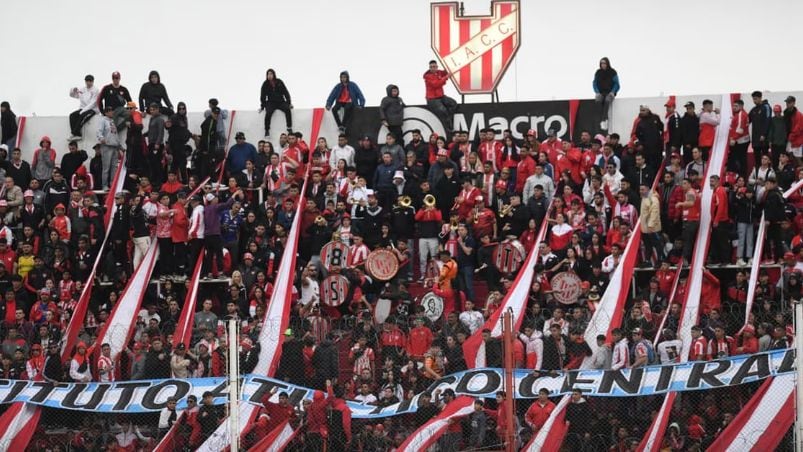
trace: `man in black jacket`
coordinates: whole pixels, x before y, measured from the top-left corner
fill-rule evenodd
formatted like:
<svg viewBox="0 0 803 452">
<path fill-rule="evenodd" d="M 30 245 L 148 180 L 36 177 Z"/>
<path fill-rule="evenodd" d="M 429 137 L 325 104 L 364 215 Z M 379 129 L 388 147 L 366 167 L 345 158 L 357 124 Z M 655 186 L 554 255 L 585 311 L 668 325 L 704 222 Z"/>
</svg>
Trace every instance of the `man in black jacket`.
<svg viewBox="0 0 803 452">
<path fill-rule="evenodd" d="M 785 209 L 785 201 L 774 177 L 769 177 L 765 183 L 765 197 L 764 206 L 765 222 L 768 226 L 767 233 L 767 246 L 774 250 L 774 257 L 779 263 L 783 263 L 783 255 L 786 250 L 786 247 L 782 239 L 782 233 L 781 222 L 787 220 Z"/>
<path fill-rule="evenodd" d="M 127 103 L 133 101 L 127 88 L 120 84 L 121 74 L 115 70 L 112 75 L 112 83 L 104 86 L 101 90 L 98 97 L 99 107 L 99 111 L 105 111 L 105 107 L 111 107 L 114 113 L 114 123 L 118 131 L 124 130 L 126 121 L 130 118 L 130 113 L 126 109 Z"/>
<path fill-rule="evenodd" d="M 109 235 L 112 245 L 112 251 L 115 264 L 117 269 L 127 268 L 128 257 L 127 256 L 127 242 L 129 238 L 129 232 L 131 227 L 130 210 L 126 205 L 126 195 L 122 192 L 118 192 L 115 196 L 114 200 L 116 208 L 112 216 L 112 224 Z"/>
<path fill-rule="evenodd" d="M 767 100 L 763 99 L 763 93 L 760 91 L 754 91 L 751 95 L 754 105 L 748 114 L 749 121 L 751 125 L 751 141 L 756 161 L 759 161 L 761 156 L 768 152 L 768 137 L 772 114 L 771 108 Z M 777 159 L 772 165 L 777 166 Z"/>
<path fill-rule="evenodd" d="M 483 341 L 485 342 L 485 348 L 486 360 L 485 367 L 502 367 L 503 363 L 503 348 L 500 340 L 491 336 L 491 330 L 486 328 L 482 332 Z"/>
<path fill-rule="evenodd" d="M 277 78 L 274 69 L 268 69 L 266 72 L 266 79 L 262 84 L 260 96 L 260 112 L 265 110 L 264 124 L 266 140 L 270 135 L 270 129 L 272 114 L 277 110 L 284 112 L 287 124 L 287 131 L 291 133 L 292 127 L 292 120 L 291 109 L 293 108 L 290 95 L 283 81 Z"/>
<path fill-rule="evenodd" d="M 173 115 L 173 106 L 169 98 L 165 87 L 161 82 L 159 73 L 153 69 L 149 74 L 149 81 L 144 83 L 141 88 L 139 95 L 139 108 L 143 115 L 152 104 L 156 103 L 162 115 L 168 116 Z"/>
<path fill-rule="evenodd" d="M 569 338 L 565 335 L 561 334 L 561 327 L 557 324 L 552 324 L 549 329 L 550 335 L 543 338 L 543 353 L 542 366 L 540 370 L 547 371 L 559 371 L 563 369 L 566 359 L 566 351 Z"/>
<path fill-rule="evenodd" d="M 692 102 L 687 102 L 684 106 L 686 110 L 680 121 L 679 131 L 681 144 L 683 149 L 682 153 L 684 166 L 692 160 L 691 153 L 692 149 L 698 146 L 699 132 L 699 118 L 695 111 L 695 104 Z"/>
<path fill-rule="evenodd" d="M 328 333 L 325 340 L 321 342 L 312 355 L 312 366 L 315 370 L 312 384 L 312 388 L 324 390 L 326 387 L 326 380 L 336 381 L 339 376 L 339 372 L 338 353 L 333 342 L 334 337 L 332 333 Z"/>
<path fill-rule="evenodd" d="M 663 124 L 659 117 L 650 110 L 649 107 L 642 105 L 640 108 L 638 121 L 635 127 L 635 134 L 637 141 L 636 145 L 637 149 L 641 148 L 641 152 L 647 161 L 647 165 L 651 168 L 653 172 L 657 171 L 662 154 L 663 134 Z"/>
<path fill-rule="evenodd" d="M 666 143 L 665 150 L 666 156 L 665 161 L 668 163 L 673 152 L 680 152 L 682 145 L 680 130 L 681 116 L 676 110 L 676 104 L 674 100 L 670 100 L 665 104 L 666 112 L 665 119 Z"/>
<path fill-rule="evenodd" d="M 568 429 L 566 438 L 568 447 L 568 450 L 583 450 L 582 444 L 586 442 L 585 438 L 590 432 L 592 415 L 591 410 L 580 389 L 576 388 L 572 390 L 571 399 L 571 403 L 567 406 L 565 419 Z"/>
<path fill-rule="evenodd" d="M 2 130 L 2 136 L 0 140 L 0 144 L 5 144 L 9 149 L 13 149 L 15 147 L 18 128 L 16 116 L 11 109 L 9 102 L 5 101 L 0 102 L 0 127 Z"/>
<path fill-rule="evenodd" d="M 163 349 L 163 341 L 158 337 L 151 340 L 151 349 L 145 357 L 144 370 L 143 377 L 147 379 L 159 379 L 170 378 L 171 374 L 170 359 L 170 354 Z"/>
</svg>

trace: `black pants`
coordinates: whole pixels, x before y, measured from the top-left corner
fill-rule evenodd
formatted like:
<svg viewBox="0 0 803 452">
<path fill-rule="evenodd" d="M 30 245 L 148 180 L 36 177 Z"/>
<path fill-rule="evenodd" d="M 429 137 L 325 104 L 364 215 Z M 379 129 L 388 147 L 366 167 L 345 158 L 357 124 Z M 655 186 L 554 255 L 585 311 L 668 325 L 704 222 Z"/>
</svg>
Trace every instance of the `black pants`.
<svg viewBox="0 0 803 452">
<path fill-rule="evenodd" d="M 324 440 L 320 433 L 307 433 L 306 438 L 304 452 L 323 452 L 324 448 Z"/>
<path fill-rule="evenodd" d="M 352 119 L 354 110 L 354 104 L 351 102 L 347 103 L 337 102 L 332 109 L 332 113 L 335 119 L 336 123 L 339 128 L 343 128 L 347 131 Z M 342 108 L 343 112 L 343 117 L 341 121 L 340 117 L 339 112 Z"/>
<path fill-rule="evenodd" d="M 128 261 L 127 242 L 114 240 L 112 243 L 112 255 L 114 259 L 114 263 L 117 270 L 123 269 L 127 271 L 128 269 Z"/>
<path fill-rule="evenodd" d="M 718 226 L 713 227 L 712 241 L 709 256 L 712 262 L 724 264 L 730 264 L 732 260 L 733 248 L 731 238 L 731 227 L 730 223 L 719 223 Z"/>
<path fill-rule="evenodd" d="M 388 128 L 389 133 L 393 134 L 396 140 L 396 142 L 403 146 L 404 146 L 403 141 L 403 133 L 402 126 L 400 125 L 389 125 Z"/>
<path fill-rule="evenodd" d="M 664 256 L 663 249 L 663 240 L 660 232 L 655 232 L 651 233 L 642 233 L 642 238 L 645 254 L 644 262 L 652 262 L 653 252 L 655 252 L 656 262 L 659 263 L 663 260 Z"/>
<path fill-rule="evenodd" d="M 160 275 L 164 276 L 175 274 L 175 268 L 173 262 L 174 253 L 172 240 L 169 236 L 165 238 L 158 238 L 159 252 L 159 261 Z"/>
<path fill-rule="evenodd" d="M 217 265 L 217 270 L 216 274 L 223 273 L 223 252 L 222 239 L 220 235 L 206 235 L 204 241 L 204 245 L 206 249 L 206 253 L 204 259 L 204 269 L 207 274 L 212 273 L 212 264 L 214 260 Z"/>
<path fill-rule="evenodd" d="M 737 143 L 730 147 L 730 149 L 727 167 L 729 171 L 736 172 L 740 175 L 746 177 L 748 172 L 747 151 L 749 146 L 749 142 L 744 143 Z M 760 158 L 758 154 L 754 153 L 755 158 Z"/>
<path fill-rule="evenodd" d="M 164 180 L 164 170 L 162 162 L 163 150 L 161 146 L 157 150 L 154 143 L 148 146 L 148 156 L 147 160 L 148 166 L 148 173 L 151 184 L 155 187 L 159 187 Z"/>
<path fill-rule="evenodd" d="M 442 96 L 444 97 L 433 99 L 427 99 L 427 106 L 440 120 L 447 132 L 451 132 L 453 127 L 453 116 L 457 108 L 457 102 L 453 99 L 447 96 Z"/>
<path fill-rule="evenodd" d="M 173 260 L 174 270 L 176 274 L 183 275 L 187 275 L 186 265 L 187 259 L 187 245 L 182 242 L 172 242 L 173 255 Z M 195 266 L 195 261 L 191 265 Z"/>
<path fill-rule="evenodd" d="M 782 232 L 780 222 L 773 222 L 771 221 L 767 229 L 766 244 L 767 248 L 764 249 L 765 256 L 769 256 L 769 251 L 774 250 L 774 254 L 773 257 L 775 261 L 781 260 L 786 250 L 786 247 L 782 239 Z"/>
<path fill-rule="evenodd" d="M 76 110 L 69 115 L 69 120 L 71 132 L 72 136 L 82 136 L 82 129 L 85 124 L 97 113 L 93 110 L 88 110 L 82 113 L 80 110 Z"/>
<path fill-rule="evenodd" d="M 771 154 L 771 158 L 773 163 L 773 167 L 777 167 L 779 160 L 780 154 L 786 150 L 786 145 L 780 145 L 774 144 L 770 146 Z M 756 162 L 760 162 L 757 157 L 756 158 Z"/>
<path fill-rule="evenodd" d="M 692 149 L 697 146 L 695 146 L 688 144 L 684 144 L 682 147 L 682 161 L 684 166 L 691 162 L 692 160 Z"/>
<path fill-rule="evenodd" d="M 760 159 L 762 155 L 769 154 L 769 146 L 765 139 L 765 142 L 756 141 L 752 142 L 753 153 L 754 157 L 754 161 L 756 166 L 760 163 Z M 773 162 L 773 166 L 777 166 L 777 162 Z"/>
<path fill-rule="evenodd" d="M 277 110 L 284 112 L 286 119 L 287 127 L 288 131 L 292 129 L 292 117 L 289 104 L 285 102 L 268 102 L 265 108 L 264 127 L 266 136 L 270 136 L 270 130 L 271 120 L 274 112 Z"/>
<path fill-rule="evenodd" d="M 188 180 L 187 165 L 187 156 L 191 153 L 191 149 L 188 145 L 179 143 L 168 143 L 170 155 L 171 155 L 172 159 L 170 163 L 170 169 L 177 173 L 180 181 L 186 183 Z"/>
<path fill-rule="evenodd" d="M 189 256 L 188 265 L 192 266 L 190 271 L 194 270 L 194 266 L 199 256 L 204 245 L 204 239 L 191 239 L 188 246 L 189 250 L 188 255 Z"/>
<path fill-rule="evenodd" d="M 713 147 L 708 146 L 697 146 L 700 151 L 702 155 L 703 160 L 708 163 L 710 152 L 712 148 Z"/>
<path fill-rule="evenodd" d="M 684 221 L 682 230 L 683 250 L 683 256 L 686 261 L 690 263 L 691 262 L 692 254 L 694 247 L 698 229 L 699 229 L 699 221 Z"/>
</svg>

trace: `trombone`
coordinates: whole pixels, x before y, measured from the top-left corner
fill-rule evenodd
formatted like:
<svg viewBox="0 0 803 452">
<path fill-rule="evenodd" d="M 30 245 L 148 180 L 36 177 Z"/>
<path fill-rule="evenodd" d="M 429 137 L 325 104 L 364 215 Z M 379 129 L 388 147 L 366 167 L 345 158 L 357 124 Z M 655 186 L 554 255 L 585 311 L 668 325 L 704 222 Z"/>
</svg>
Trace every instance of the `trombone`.
<svg viewBox="0 0 803 452">
<path fill-rule="evenodd" d="M 512 211 L 513 207 L 511 204 L 505 204 L 507 205 L 502 205 L 502 206 L 499 211 L 499 217 L 501 218 L 506 216 Z"/>
<path fill-rule="evenodd" d="M 427 194 L 423 199 L 423 203 L 426 207 L 430 207 L 434 208 L 436 204 L 436 200 L 435 196 L 431 194 Z"/>
<path fill-rule="evenodd" d="M 402 207 L 406 208 L 410 206 L 412 204 L 412 200 L 410 196 L 406 195 L 403 195 L 399 201 L 399 205 Z"/>
</svg>

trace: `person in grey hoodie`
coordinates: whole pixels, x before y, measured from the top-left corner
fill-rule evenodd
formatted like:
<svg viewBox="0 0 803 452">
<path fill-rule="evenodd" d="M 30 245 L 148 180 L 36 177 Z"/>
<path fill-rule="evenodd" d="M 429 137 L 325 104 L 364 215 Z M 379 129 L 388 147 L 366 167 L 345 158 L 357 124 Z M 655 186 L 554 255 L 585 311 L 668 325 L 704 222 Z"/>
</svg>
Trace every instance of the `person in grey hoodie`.
<svg viewBox="0 0 803 452">
<path fill-rule="evenodd" d="M 114 121 L 114 115 L 115 111 L 114 107 L 109 105 L 104 108 L 104 115 L 97 132 L 97 138 L 100 145 L 102 164 L 102 186 L 104 190 L 108 189 L 110 185 L 110 181 L 117 166 L 118 156 L 118 152 L 121 146 L 121 143 L 117 128 Z"/>
<path fill-rule="evenodd" d="M 403 132 L 402 128 L 403 120 L 404 102 L 399 96 L 399 89 L 397 85 L 391 84 L 386 87 L 387 96 L 382 99 L 380 106 L 380 117 L 384 126 L 388 128 L 389 132 L 393 134 L 397 143 L 403 144 Z"/>
<path fill-rule="evenodd" d="M 397 167 L 400 168 L 404 166 L 406 154 L 402 146 L 398 143 L 395 135 L 391 132 L 386 135 L 386 143 L 380 147 L 380 155 L 387 153 L 391 154 L 393 164 Z"/>
<path fill-rule="evenodd" d="M 216 121 L 216 149 L 212 149 L 221 152 L 221 156 L 225 151 L 228 134 L 228 123 L 229 111 L 219 107 L 219 101 L 215 98 L 210 98 L 208 102 L 209 108 L 204 113 L 204 118 L 210 117 L 213 109 L 217 107 L 219 110 L 219 115 Z"/>
<path fill-rule="evenodd" d="M 147 134 L 148 150 L 148 158 L 149 176 L 151 184 L 155 187 L 160 187 L 164 179 L 164 174 L 162 161 L 164 154 L 165 120 L 165 116 L 161 113 L 159 104 L 153 102 L 149 107 L 150 120 Z"/>
</svg>

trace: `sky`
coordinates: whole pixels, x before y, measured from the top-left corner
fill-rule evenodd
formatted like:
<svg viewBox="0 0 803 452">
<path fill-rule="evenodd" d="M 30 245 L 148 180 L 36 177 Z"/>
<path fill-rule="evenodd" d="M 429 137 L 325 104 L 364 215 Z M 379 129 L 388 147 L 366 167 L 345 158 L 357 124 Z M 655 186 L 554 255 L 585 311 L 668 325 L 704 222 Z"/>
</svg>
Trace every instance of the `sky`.
<svg viewBox="0 0 803 452">
<path fill-rule="evenodd" d="M 368 105 L 378 105 L 389 83 L 397 84 L 407 105 L 424 103 L 423 72 L 434 55 L 430 47 L 429 0 L 304 0 L 280 1 L 140 0 L 134 3 L 115 0 L 83 0 L 79 2 L 29 0 L 4 4 L 1 17 L 3 30 L 0 100 L 8 100 L 17 115 L 62 116 L 77 108 L 78 101 L 67 96 L 71 87 L 82 85 L 85 74 L 93 74 L 99 87 L 110 81 L 112 71 L 121 71 L 123 84 L 136 96 L 150 69 L 158 70 L 174 104 L 184 100 L 192 112 L 204 109 L 208 98 L 217 97 L 225 109 L 258 110 L 259 90 L 267 68 L 274 68 L 289 88 L 296 108 L 320 107 L 344 68 L 365 93 Z M 498 89 L 501 101 L 524 101 L 592 97 L 591 81 L 600 57 L 608 56 L 621 77 L 621 97 L 633 97 L 735 92 L 799 90 L 803 61 L 795 52 L 790 59 L 787 54 L 798 47 L 800 38 L 794 27 L 785 25 L 783 17 L 803 17 L 803 1 L 762 1 L 759 9 L 751 0 L 678 0 L 670 3 L 646 0 L 581 0 L 551 1 L 521 0 L 521 48 Z M 465 0 L 465 14 L 488 14 L 490 0 Z M 488 95 L 472 96 L 466 101 L 489 101 Z M 450 85 L 446 94 L 458 96 Z"/>
</svg>

